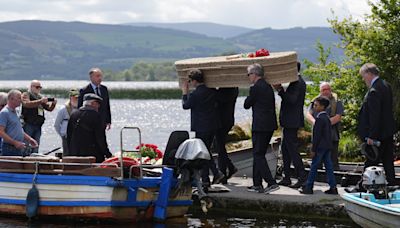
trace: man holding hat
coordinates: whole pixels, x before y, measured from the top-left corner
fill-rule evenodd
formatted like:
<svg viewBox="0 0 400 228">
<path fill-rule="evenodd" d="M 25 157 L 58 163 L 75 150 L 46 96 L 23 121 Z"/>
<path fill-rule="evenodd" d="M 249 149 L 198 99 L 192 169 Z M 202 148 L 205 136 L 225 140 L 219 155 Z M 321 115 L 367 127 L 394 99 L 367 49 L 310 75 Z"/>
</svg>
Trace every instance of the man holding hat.
<svg viewBox="0 0 400 228">
<path fill-rule="evenodd" d="M 77 109 L 77 107 L 79 92 L 77 89 L 71 89 L 69 92 L 69 99 L 62 108 L 58 111 L 56 119 L 54 125 L 54 127 L 56 131 L 60 136 L 62 140 L 63 154 L 64 156 L 68 156 L 69 154 L 67 143 L 67 128 L 68 122 L 70 118 L 71 113 Z"/>
<path fill-rule="evenodd" d="M 96 162 L 100 163 L 104 161 L 105 157 L 111 157 L 112 155 L 109 150 L 108 147 L 105 134 L 104 127 L 101 116 L 99 112 L 99 108 L 103 100 L 101 97 L 93 93 L 84 94 L 83 101 L 83 106 L 71 114 L 67 129 L 67 142 L 69 151 L 69 155 L 76 156 L 92 156 L 96 157 Z"/>
</svg>

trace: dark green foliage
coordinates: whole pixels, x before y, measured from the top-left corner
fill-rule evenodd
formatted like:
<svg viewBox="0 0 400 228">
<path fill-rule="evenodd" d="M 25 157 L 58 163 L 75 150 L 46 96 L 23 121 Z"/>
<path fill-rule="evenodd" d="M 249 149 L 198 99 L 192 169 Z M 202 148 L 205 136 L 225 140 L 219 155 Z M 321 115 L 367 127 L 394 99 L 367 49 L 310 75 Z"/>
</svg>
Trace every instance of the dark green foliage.
<svg viewBox="0 0 400 228">
<path fill-rule="evenodd" d="M 346 90 L 353 93 L 349 93 L 355 98 L 354 103 L 360 102 L 363 96 L 362 89 L 359 88 L 359 84 L 363 84 L 359 81 L 358 70 L 361 65 L 367 62 L 371 62 L 376 64 L 380 68 L 381 72 L 380 76 L 389 82 L 392 86 L 394 97 L 394 105 L 395 117 L 399 125 L 400 121 L 400 89 L 400 81 L 399 79 L 400 73 L 400 3 L 398 0 L 381 0 L 374 3 L 370 2 L 372 9 L 372 15 L 366 16 L 363 22 L 356 21 L 351 18 L 340 21 L 337 18 L 330 21 L 333 27 L 335 32 L 342 36 L 342 45 L 349 60 L 348 62 L 352 64 L 352 68 L 348 69 L 350 74 L 356 77 L 349 77 L 345 85 L 355 88 Z"/>
</svg>

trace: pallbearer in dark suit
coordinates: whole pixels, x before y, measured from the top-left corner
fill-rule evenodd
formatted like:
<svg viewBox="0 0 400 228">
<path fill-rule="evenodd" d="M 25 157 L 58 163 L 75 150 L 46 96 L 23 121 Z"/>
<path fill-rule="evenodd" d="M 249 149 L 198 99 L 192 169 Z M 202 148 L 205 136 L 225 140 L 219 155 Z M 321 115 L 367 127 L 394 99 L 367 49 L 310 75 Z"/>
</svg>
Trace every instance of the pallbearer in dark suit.
<svg viewBox="0 0 400 228">
<path fill-rule="evenodd" d="M 265 156 L 269 143 L 275 129 L 277 129 L 277 125 L 275 107 L 275 99 L 273 90 L 270 84 L 269 84 L 263 79 L 264 75 L 263 67 L 259 64 L 253 64 L 247 68 L 249 80 L 254 85 L 250 87 L 249 96 L 245 99 L 244 106 L 245 110 L 251 108 L 253 113 L 252 128 L 253 156 L 253 186 L 249 187 L 247 191 L 250 191 L 268 194 L 279 189 L 279 187 L 276 183 L 275 179 L 272 176 L 267 162 Z M 269 185 L 264 189 L 262 185 L 263 178 Z"/>
<path fill-rule="evenodd" d="M 182 87 L 182 103 L 183 109 L 191 109 L 191 130 L 195 132 L 196 136 L 194 137 L 201 139 L 205 144 L 209 151 L 216 132 L 220 125 L 218 119 L 216 95 L 216 90 L 206 87 L 203 74 L 199 69 L 189 71 L 189 79 Z M 224 178 L 224 174 L 217 169 L 214 160 L 210 159 L 209 167 L 205 166 L 202 171 L 202 178 L 203 186 L 207 187 L 210 185 L 209 172 L 210 168 L 214 177 L 212 184 L 218 184 Z M 196 89 L 188 95 L 189 83 Z"/>
<path fill-rule="evenodd" d="M 378 161 L 371 161 L 367 159 L 365 163 L 365 168 L 370 166 L 377 165 L 381 160 L 384 167 L 388 185 L 395 185 L 395 176 L 393 160 L 393 153 L 394 147 L 393 140 L 393 136 L 396 131 L 395 122 L 393 114 L 393 104 L 392 91 L 390 85 L 379 77 L 379 70 L 375 64 L 367 63 L 361 67 L 359 72 L 369 89 L 365 97 L 359 114 L 358 123 L 358 134 L 362 141 L 367 141 L 367 144 L 372 145 L 374 141 L 379 141 L 382 143 L 379 147 L 379 157 Z"/>
<path fill-rule="evenodd" d="M 298 140 L 297 133 L 299 128 L 304 127 L 304 101 L 306 90 L 306 84 L 300 74 L 298 74 L 298 81 L 291 82 L 285 92 L 281 85 L 274 85 L 274 87 L 282 98 L 279 118 L 280 124 L 283 129 L 282 151 L 283 159 L 283 167 L 285 176 L 283 180 L 278 183 L 281 185 L 288 186 L 294 188 L 300 188 L 305 181 L 306 177 L 304 166 L 298 150 Z M 293 162 L 298 180 L 298 182 L 292 185 L 290 177 L 290 164 Z M 300 71 L 300 64 L 298 61 L 298 71 Z"/>
<path fill-rule="evenodd" d="M 103 99 L 103 100 L 100 106 L 99 111 L 103 125 L 105 129 L 109 130 L 111 126 L 111 113 L 110 108 L 109 95 L 107 87 L 101 84 L 103 75 L 102 71 L 98 68 L 93 68 L 89 70 L 90 82 L 86 87 L 80 89 L 80 93 L 78 99 L 78 108 L 82 106 L 83 102 L 83 98 L 85 94 L 92 93 L 96 94 L 97 95 Z"/>
<path fill-rule="evenodd" d="M 218 153 L 218 167 L 221 171 L 226 177 L 222 183 L 227 183 L 227 179 L 233 176 L 232 175 L 238 171 L 228 156 L 225 145 L 228 134 L 234 124 L 234 112 L 235 108 L 236 100 L 238 96 L 238 87 L 234 88 L 219 88 L 217 91 L 218 115 L 221 126 L 217 131 L 215 139 L 217 149 Z"/>
</svg>

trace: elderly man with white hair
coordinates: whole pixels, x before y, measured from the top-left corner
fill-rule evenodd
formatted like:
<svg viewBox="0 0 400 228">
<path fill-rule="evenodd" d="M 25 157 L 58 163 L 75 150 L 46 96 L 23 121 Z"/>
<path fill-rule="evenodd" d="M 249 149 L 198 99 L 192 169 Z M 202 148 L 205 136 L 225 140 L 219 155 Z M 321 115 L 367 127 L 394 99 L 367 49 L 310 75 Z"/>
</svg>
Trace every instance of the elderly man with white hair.
<svg viewBox="0 0 400 228">
<path fill-rule="evenodd" d="M 28 143 L 32 148 L 37 148 L 38 144 L 35 139 L 34 139 L 24 132 L 19 117 L 16 112 L 16 108 L 21 105 L 21 92 L 18 90 L 11 90 L 8 94 L 8 99 L 7 104 L 0 112 L 0 136 L 3 140 L 2 149 L 2 155 L 7 156 L 22 156 L 29 155 L 30 151 L 26 151 Z"/>
<path fill-rule="evenodd" d="M 322 97 L 320 96 L 326 97 L 331 102 L 326 111 L 330 118 L 332 128 L 332 146 L 331 157 L 333 165 L 335 170 L 339 170 L 338 148 L 340 136 L 339 128 L 341 119 L 344 114 L 344 107 L 342 103 L 338 98 L 336 94 L 332 92 L 331 86 L 328 82 L 324 82 L 320 84 L 320 94 L 316 97 Z M 311 103 L 308 109 L 306 116 L 307 121 L 311 124 L 314 125 L 317 114 L 314 109 L 313 106 L 315 98 L 314 98 Z"/>
</svg>

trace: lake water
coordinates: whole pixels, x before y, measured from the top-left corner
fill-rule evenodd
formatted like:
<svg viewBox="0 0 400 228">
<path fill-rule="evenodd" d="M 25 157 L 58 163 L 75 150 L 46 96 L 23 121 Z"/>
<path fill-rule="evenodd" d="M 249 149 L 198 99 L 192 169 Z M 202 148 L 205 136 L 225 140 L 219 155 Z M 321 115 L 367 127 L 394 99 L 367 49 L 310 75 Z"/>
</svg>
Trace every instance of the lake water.
<svg viewBox="0 0 400 228">
<path fill-rule="evenodd" d="M 112 153 L 120 151 L 120 131 L 123 126 L 135 126 L 140 128 L 142 133 L 142 142 L 155 144 L 164 150 L 170 133 L 175 130 L 183 130 L 190 131 L 190 110 L 182 110 L 181 100 L 111 100 L 112 125 L 110 130 L 106 132 L 109 148 Z M 42 135 L 40 148 L 40 152 L 44 152 L 49 151 L 61 145 L 61 140 L 54 130 L 54 122 L 58 111 L 66 101 L 66 99 L 59 99 L 56 108 L 53 112 L 45 112 L 46 121 L 42 128 Z M 235 114 L 236 122 L 243 123 L 251 121 L 251 110 L 243 110 L 244 97 L 239 97 L 237 101 Z M 138 138 L 135 131 L 126 131 L 124 138 L 127 147 L 132 147 L 138 144 Z"/>
</svg>

